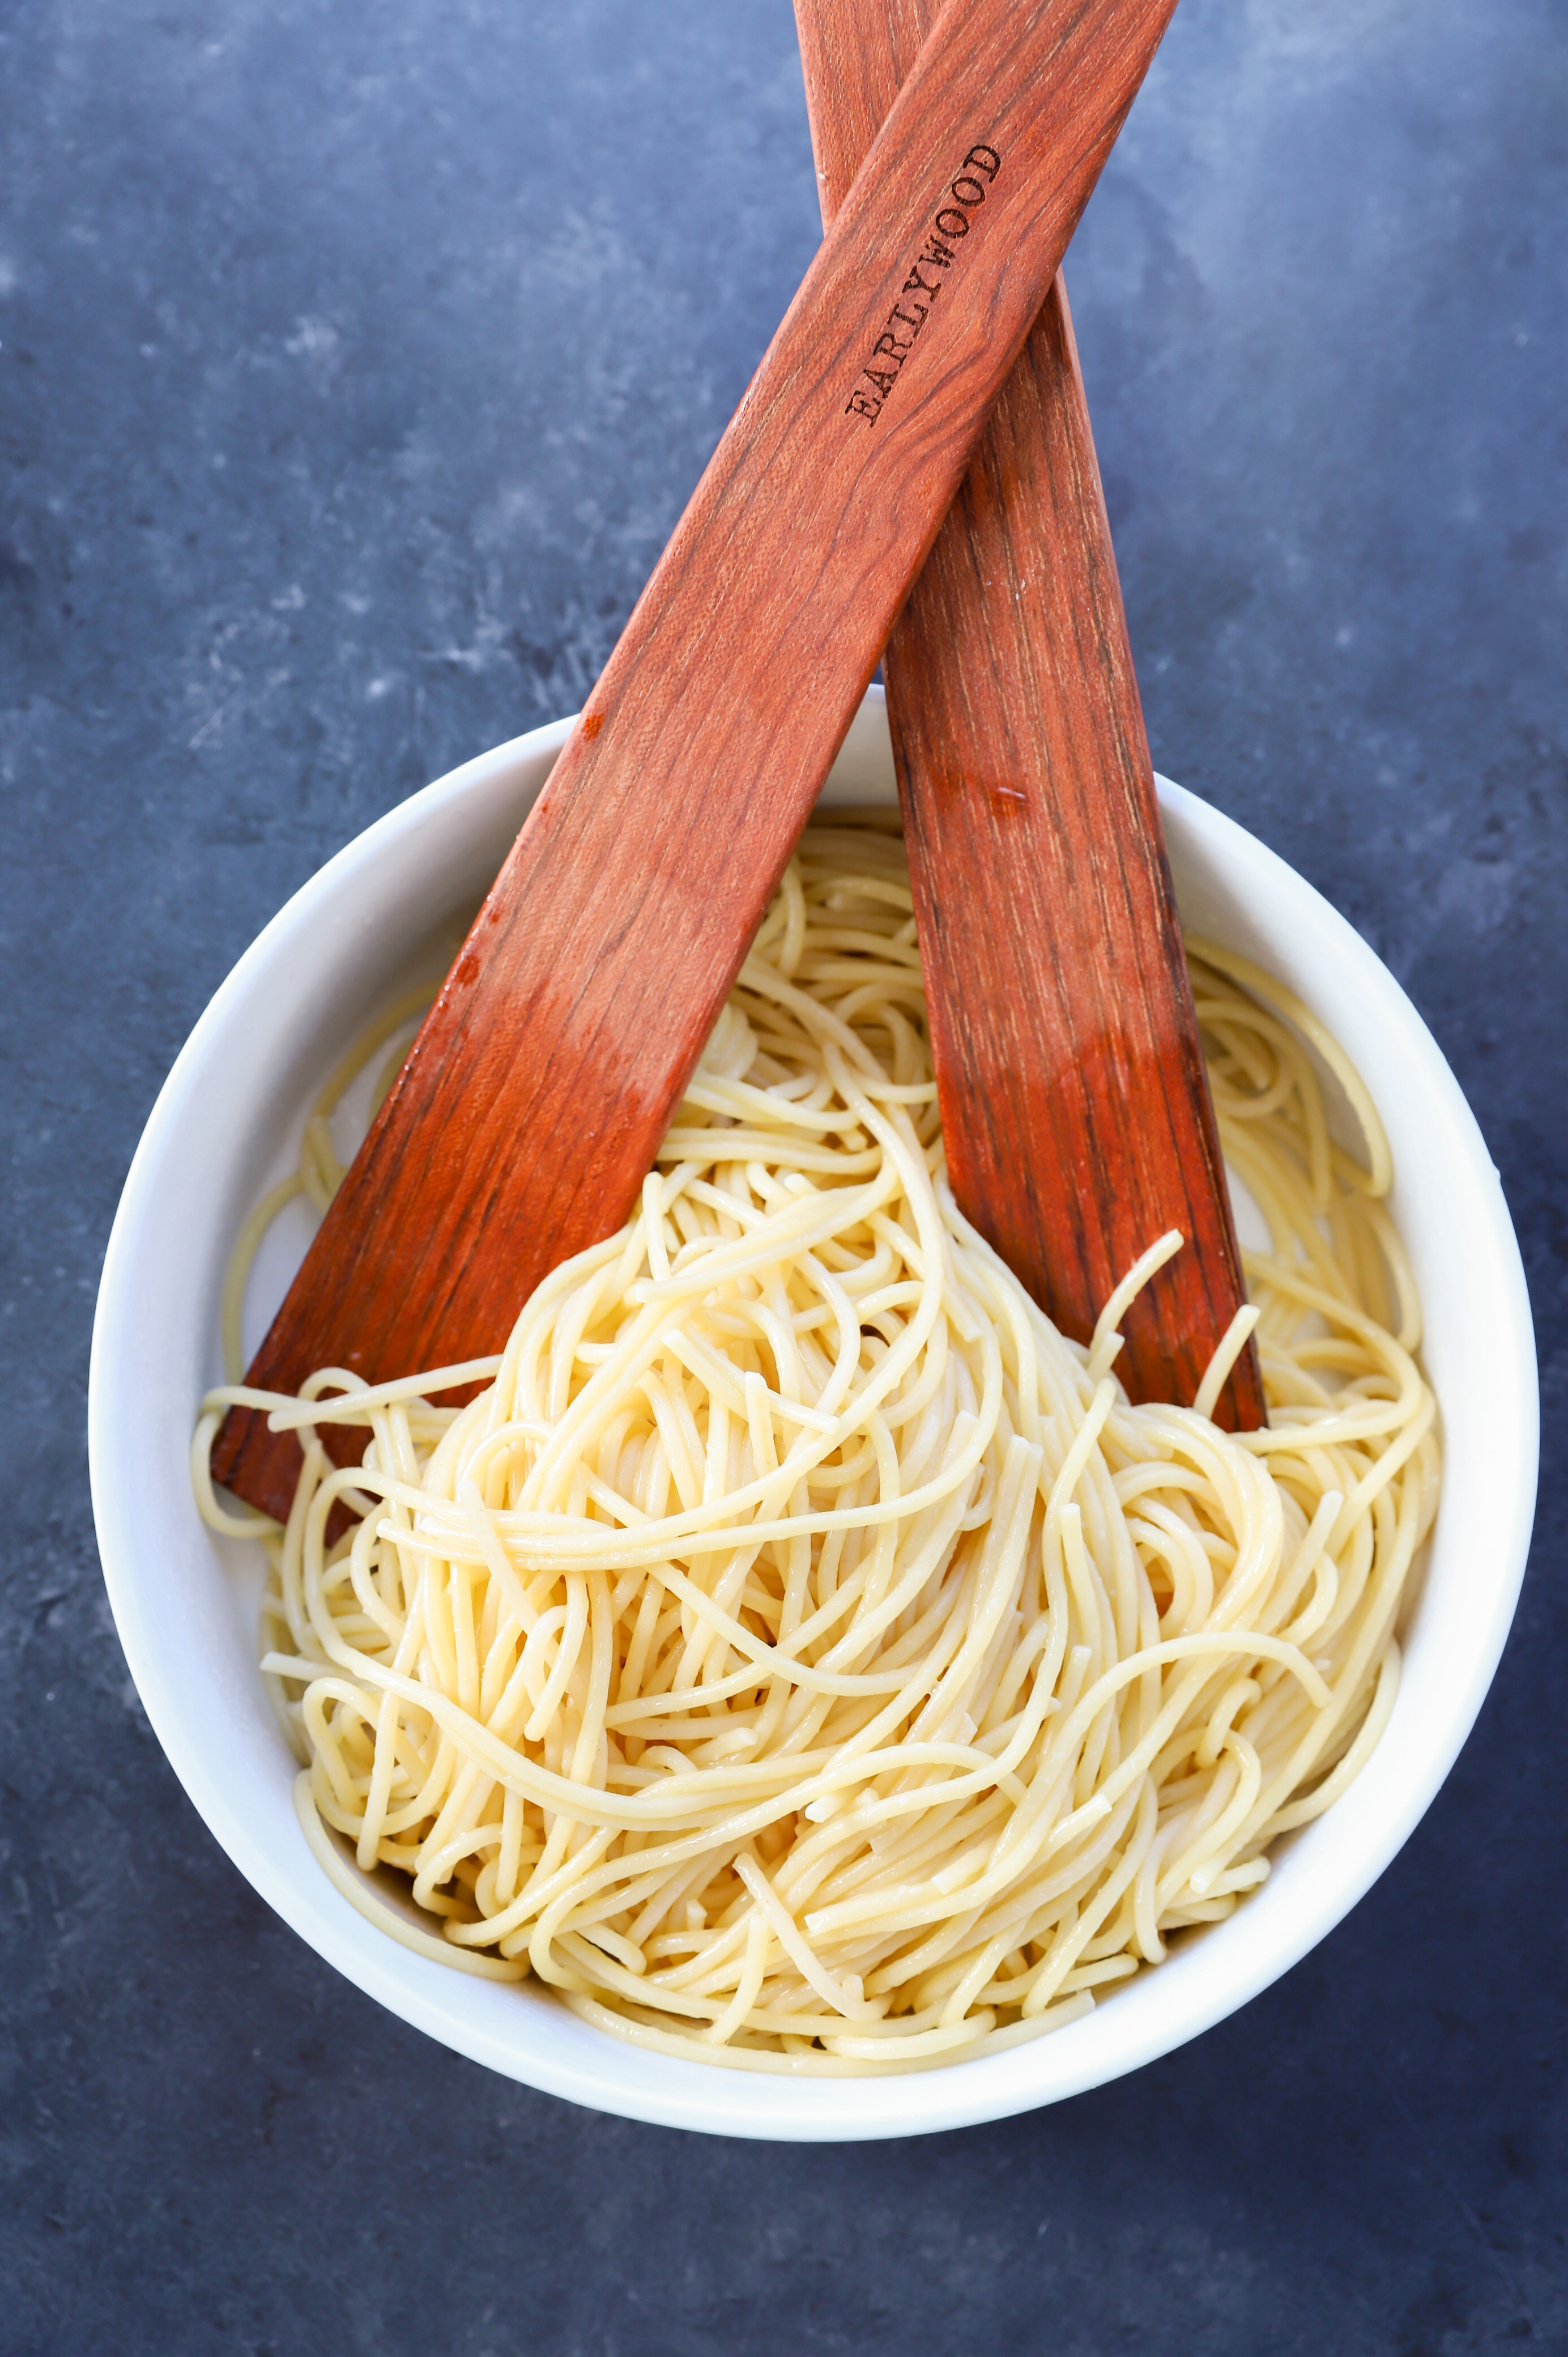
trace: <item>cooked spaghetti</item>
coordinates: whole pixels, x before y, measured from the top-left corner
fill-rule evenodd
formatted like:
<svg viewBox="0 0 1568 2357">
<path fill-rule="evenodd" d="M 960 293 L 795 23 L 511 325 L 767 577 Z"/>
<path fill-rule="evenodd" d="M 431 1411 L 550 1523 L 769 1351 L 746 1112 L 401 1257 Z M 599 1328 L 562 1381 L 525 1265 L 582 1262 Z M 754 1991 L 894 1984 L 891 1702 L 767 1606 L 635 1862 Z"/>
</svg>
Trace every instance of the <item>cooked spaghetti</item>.
<svg viewBox="0 0 1568 2357">
<path fill-rule="evenodd" d="M 1272 1237 L 1245 1261 L 1251 1295 L 1192 1407 L 1127 1405 L 1113 1374 L 1118 1316 L 1179 1239 L 1162 1238 L 1116 1291 L 1088 1348 L 1063 1339 L 959 1212 L 946 1186 L 907 867 L 891 813 L 814 823 L 784 880 L 627 1226 L 542 1282 L 498 1358 L 371 1387 L 328 1369 L 289 1401 L 228 1383 L 205 1400 L 193 1453 L 199 1498 L 215 1528 L 255 1534 L 268 1555 L 262 1666 L 298 1758 L 301 1818 L 327 1872 L 373 1919 L 424 1952 L 494 1976 L 534 1975 L 587 2019 L 662 2052 L 801 2074 L 884 2070 L 975 2055 L 1059 2026 L 1165 1952 L 1172 1932 L 1224 1917 L 1268 1876 L 1270 1843 L 1332 1804 L 1368 1759 L 1393 1707 L 1401 1595 L 1435 1506 L 1439 1457 L 1409 1266 L 1383 1203 L 1391 1164 L 1375 1111 L 1340 1051 L 1289 993 L 1211 943 L 1188 943 L 1223 1146 Z M 206 1459 L 225 1407 L 263 1404 L 301 1435 L 306 1462 L 286 1530 L 219 1504 Z M 1271 1413 L 1268 1430 L 1230 1437 L 1205 1414 L 1254 1323 Z M 321 1201 L 340 1170 L 327 1122 L 344 1067 L 307 1127 L 303 1187 Z M 1317 1072 L 1328 1067 L 1362 1127 L 1365 1162 L 1331 1136 Z M 371 1894 L 378 1867 L 407 1878 L 428 1932 Z M 319 1437 L 329 1422 L 364 1431 L 363 1465 L 337 1469 Z M 227 1293 L 231 1361 L 242 1268 Z"/>
</svg>

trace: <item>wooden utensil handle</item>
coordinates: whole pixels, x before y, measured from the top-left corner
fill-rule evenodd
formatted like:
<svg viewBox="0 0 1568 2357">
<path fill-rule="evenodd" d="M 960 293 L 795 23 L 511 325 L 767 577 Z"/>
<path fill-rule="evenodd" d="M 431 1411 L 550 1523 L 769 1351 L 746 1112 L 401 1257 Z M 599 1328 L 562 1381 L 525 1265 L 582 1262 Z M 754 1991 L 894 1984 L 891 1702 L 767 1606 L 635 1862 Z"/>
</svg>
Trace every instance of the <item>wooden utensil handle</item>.
<svg viewBox="0 0 1568 2357">
<path fill-rule="evenodd" d="M 1188 1242 L 1128 1312 L 1117 1369 L 1133 1397 L 1192 1399 L 1215 1346 L 1246 1297 L 1163 838 L 1145 731 L 1065 289 L 1058 278 L 1008 381 L 886 650 L 885 666 L 950 1174 L 958 1200 L 1065 1331 L 1086 1340 L 1112 1287 L 1157 1235 L 1177 1226 Z M 795 0 L 824 220 L 832 221 L 928 31 L 928 0 Z M 1216 1408 L 1220 1422 L 1253 1429 L 1266 1419 L 1256 1351 L 1247 1345 Z"/>
<path fill-rule="evenodd" d="M 496 1349 L 540 1276 L 623 1221 L 958 482 L 978 430 L 1026 334 L 1176 0 L 955 0 L 910 72 L 516 845 L 250 1372 L 253 1383 L 289 1391 L 323 1362 L 387 1375 Z M 236 1411 L 213 1452 L 216 1477 L 273 1512 L 287 1500 L 294 1449 Z"/>
</svg>

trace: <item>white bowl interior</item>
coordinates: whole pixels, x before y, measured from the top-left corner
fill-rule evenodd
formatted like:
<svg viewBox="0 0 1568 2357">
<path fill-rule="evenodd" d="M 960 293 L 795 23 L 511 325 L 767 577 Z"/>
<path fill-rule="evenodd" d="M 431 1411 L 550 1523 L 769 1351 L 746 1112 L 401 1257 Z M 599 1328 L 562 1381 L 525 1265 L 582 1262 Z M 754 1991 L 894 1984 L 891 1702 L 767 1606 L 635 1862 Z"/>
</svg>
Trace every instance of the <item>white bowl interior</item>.
<svg viewBox="0 0 1568 2357">
<path fill-rule="evenodd" d="M 1090 2017 L 1006 2054 L 886 2079 L 792 2081 L 650 2055 L 586 2026 L 534 1986 L 488 1983 L 420 1957 L 380 1933 L 328 1882 L 307 1848 L 292 1806 L 295 1765 L 273 1720 L 255 1666 L 259 1575 L 248 1549 L 214 1541 L 193 1509 L 187 1460 L 195 1401 L 220 1375 L 216 1305 L 232 1235 L 263 1188 L 292 1165 L 306 1105 L 347 1042 L 483 894 L 570 729 L 566 719 L 495 749 L 413 796 L 345 849 L 278 914 L 213 998 L 160 1093 L 128 1178 L 106 1257 L 94 1336 L 89 1419 L 94 1505 L 107 1585 L 129 1664 L 154 1727 L 199 1812 L 251 1883 L 320 1953 L 388 2008 L 478 2061 L 571 2100 L 640 2119 L 751 2137 L 848 2140 L 960 2126 L 1053 2102 L 1137 2067 L 1219 2020 L 1291 1966 L 1341 1918 L 1396 1853 L 1437 1791 L 1485 1696 L 1512 1616 L 1532 1524 L 1537 1451 L 1536 1361 L 1522 1267 L 1495 1169 L 1458 1086 L 1414 1008 L 1366 944 L 1324 899 L 1255 839 L 1190 794 L 1160 781 L 1177 897 L 1187 922 L 1278 974 L 1325 1021 L 1357 1062 L 1384 1116 L 1396 1162 L 1394 1212 L 1411 1253 L 1427 1316 L 1424 1359 L 1444 1415 L 1446 1480 L 1391 1724 L 1366 1770 L 1333 1810 L 1277 1850 L 1272 1878 L 1237 1914 L 1120 1988 Z M 894 800 L 892 759 L 880 690 L 871 691 L 822 795 L 826 803 Z M 302 1224 L 256 1275 L 247 1340 L 271 1313 L 306 1232 Z"/>
</svg>

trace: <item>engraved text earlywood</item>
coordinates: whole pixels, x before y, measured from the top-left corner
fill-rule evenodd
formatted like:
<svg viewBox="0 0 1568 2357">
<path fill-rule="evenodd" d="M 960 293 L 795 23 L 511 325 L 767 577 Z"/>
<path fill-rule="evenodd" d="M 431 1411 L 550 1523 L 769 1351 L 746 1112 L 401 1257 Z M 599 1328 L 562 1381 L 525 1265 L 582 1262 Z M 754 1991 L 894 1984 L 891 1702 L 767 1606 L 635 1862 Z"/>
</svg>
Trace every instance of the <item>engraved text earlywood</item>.
<svg viewBox="0 0 1568 2357">
<path fill-rule="evenodd" d="M 922 328 L 942 284 L 940 274 L 953 264 L 956 243 L 970 232 L 970 213 L 984 201 L 988 185 L 996 179 L 1002 159 L 997 150 L 986 145 L 977 145 L 969 150 L 908 278 L 844 409 L 873 425 Z"/>
</svg>

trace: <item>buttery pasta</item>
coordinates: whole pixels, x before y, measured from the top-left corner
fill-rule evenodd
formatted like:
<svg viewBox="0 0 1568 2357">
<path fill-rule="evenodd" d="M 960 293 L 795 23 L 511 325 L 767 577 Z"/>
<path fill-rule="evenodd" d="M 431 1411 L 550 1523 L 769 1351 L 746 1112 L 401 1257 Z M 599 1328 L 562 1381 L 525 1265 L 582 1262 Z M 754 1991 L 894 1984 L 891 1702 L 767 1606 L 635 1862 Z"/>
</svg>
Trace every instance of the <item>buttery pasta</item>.
<svg viewBox="0 0 1568 2357">
<path fill-rule="evenodd" d="M 192 1459 L 206 1517 L 266 1549 L 262 1667 L 300 1768 L 301 1818 L 327 1872 L 395 1937 L 474 1972 L 544 1983 L 586 2019 L 662 2052 L 796 2073 L 882 2071 L 975 2055 L 1054 2028 L 1164 1953 L 1172 1932 L 1221 1919 L 1268 1876 L 1270 1843 L 1333 1803 L 1377 1744 L 1398 1688 L 1400 1598 L 1435 1506 L 1440 1459 L 1411 1272 L 1382 1200 L 1392 1176 L 1378 1115 L 1337 1047 L 1288 992 L 1211 943 L 1188 942 L 1224 1152 L 1268 1224 L 1269 1249 L 1245 1254 L 1250 1297 L 1192 1408 L 1127 1405 L 1113 1374 L 1118 1316 L 1179 1238 L 1160 1239 L 1112 1297 L 1088 1348 L 1063 1339 L 959 1212 L 946 1185 L 907 866 L 892 813 L 818 820 L 793 860 L 627 1226 L 540 1285 L 499 1357 L 373 1386 L 327 1369 L 293 1401 L 226 1384 L 204 1400 Z M 206 1460 L 222 1412 L 242 1400 L 299 1429 L 306 1464 L 286 1528 L 232 1512 L 215 1497 Z M 1205 1414 L 1254 1324 L 1271 1412 L 1267 1431 L 1227 1436 Z M 328 1123 L 343 1067 L 307 1126 L 299 1185 L 322 1203 L 341 1172 Z M 1333 1137 L 1308 1040 L 1342 1088 L 1367 1141 L 1364 1163 Z M 428 1932 L 368 1896 L 375 1869 L 403 1877 Z M 242 1268 L 276 1194 L 249 1224 L 224 1318 L 234 1379 Z M 364 1432 L 363 1465 L 337 1469 L 319 1437 L 329 1423 Z"/>
</svg>

